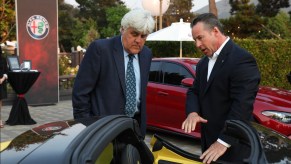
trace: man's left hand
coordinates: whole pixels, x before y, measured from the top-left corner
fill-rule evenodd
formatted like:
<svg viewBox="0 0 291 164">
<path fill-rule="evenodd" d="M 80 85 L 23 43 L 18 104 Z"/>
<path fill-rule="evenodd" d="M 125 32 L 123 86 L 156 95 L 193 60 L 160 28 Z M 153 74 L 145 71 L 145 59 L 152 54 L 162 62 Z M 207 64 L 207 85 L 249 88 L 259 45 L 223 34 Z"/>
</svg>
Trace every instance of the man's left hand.
<svg viewBox="0 0 291 164">
<path fill-rule="evenodd" d="M 215 161 L 226 152 L 227 148 L 227 147 L 216 141 L 216 142 L 211 145 L 200 157 L 200 159 L 203 159 L 203 163 L 208 163 L 208 164 L 212 162 L 213 161 Z"/>
<path fill-rule="evenodd" d="M 5 80 L 4 77 L 2 78 L 0 78 L 0 83 L 1 85 L 4 81 Z"/>
</svg>

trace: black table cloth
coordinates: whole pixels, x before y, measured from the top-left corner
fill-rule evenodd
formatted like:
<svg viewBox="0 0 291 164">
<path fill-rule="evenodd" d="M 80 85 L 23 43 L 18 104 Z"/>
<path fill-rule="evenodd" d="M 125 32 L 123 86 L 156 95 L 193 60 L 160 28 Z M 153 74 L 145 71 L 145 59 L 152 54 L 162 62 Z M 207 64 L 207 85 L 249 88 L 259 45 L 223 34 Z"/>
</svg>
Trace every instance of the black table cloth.
<svg viewBox="0 0 291 164">
<path fill-rule="evenodd" d="M 8 81 L 13 89 L 16 93 L 17 97 L 13 104 L 8 120 L 7 119 L 6 124 L 11 125 L 29 125 L 36 124 L 36 123 L 31 117 L 29 112 L 27 103 L 25 99 L 24 94 L 28 92 L 31 87 L 35 82 L 41 73 L 39 72 L 25 71 L 27 72 L 8 72 Z"/>
</svg>

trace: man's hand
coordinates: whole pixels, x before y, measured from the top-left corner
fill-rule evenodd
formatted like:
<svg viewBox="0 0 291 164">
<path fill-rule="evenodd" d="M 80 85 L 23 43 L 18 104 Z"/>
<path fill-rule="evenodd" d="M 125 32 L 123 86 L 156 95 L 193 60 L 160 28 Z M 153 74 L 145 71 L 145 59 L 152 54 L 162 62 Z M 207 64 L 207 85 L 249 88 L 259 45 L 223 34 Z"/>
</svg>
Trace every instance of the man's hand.
<svg viewBox="0 0 291 164">
<path fill-rule="evenodd" d="M 213 161 L 215 161 L 226 152 L 227 148 L 227 147 L 216 141 L 216 142 L 211 145 L 200 157 L 200 159 L 203 159 L 203 163 L 207 163 L 208 164 L 212 162 Z"/>
<path fill-rule="evenodd" d="M 182 128 L 185 132 L 186 133 L 190 133 L 195 130 L 196 126 L 196 124 L 200 122 L 204 123 L 208 123 L 206 122 L 208 121 L 198 115 L 196 112 L 193 112 L 189 114 L 184 122 L 183 121 Z"/>
<path fill-rule="evenodd" d="M 0 77 L 0 84 L 2 84 L 4 82 L 5 78 L 6 77 L 2 77 L 1 79 Z"/>
</svg>

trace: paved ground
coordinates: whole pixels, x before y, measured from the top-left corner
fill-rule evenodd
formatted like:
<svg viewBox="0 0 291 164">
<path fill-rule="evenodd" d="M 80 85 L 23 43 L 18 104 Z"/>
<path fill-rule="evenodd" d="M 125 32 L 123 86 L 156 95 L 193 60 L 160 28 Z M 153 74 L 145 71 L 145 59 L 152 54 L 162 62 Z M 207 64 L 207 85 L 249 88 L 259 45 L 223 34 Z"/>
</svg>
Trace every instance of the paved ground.
<svg viewBox="0 0 291 164">
<path fill-rule="evenodd" d="M 14 125 L 16 126 L 5 125 L 4 128 L 1 128 L 1 142 L 13 139 L 13 138 L 27 130 L 45 123 L 62 120 L 72 119 L 73 117 L 72 109 L 71 104 L 71 100 L 64 100 L 54 105 L 44 106 L 29 106 L 30 116 L 38 123 L 34 125 Z M 194 139 L 177 136 L 171 134 L 159 133 L 160 136 L 167 139 L 170 142 L 176 145 L 180 148 L 195 154 L 201 154 L 200 147 L 200 142 Z M 5 121 L 8 119 L 12 106 L 8 105 L 3 106 L 1 110 L 2 120 Z M 157 132 L 148 131 L 145 140 L 148 146 L 152 135 Z"/>
</svg>

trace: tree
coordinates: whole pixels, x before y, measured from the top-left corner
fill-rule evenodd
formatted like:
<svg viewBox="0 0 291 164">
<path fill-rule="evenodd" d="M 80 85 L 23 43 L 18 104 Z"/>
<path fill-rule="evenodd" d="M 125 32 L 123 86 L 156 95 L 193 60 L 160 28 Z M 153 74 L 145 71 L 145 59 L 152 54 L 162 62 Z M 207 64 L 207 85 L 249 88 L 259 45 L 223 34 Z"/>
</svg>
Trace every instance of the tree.
<svg viewBox="0 0 291 164">
<path fill-rule="evenodd" d="M 284 12 L 279 12 L 276 16 L 271 18 L 267 18 L 267 22 L 264 29 L 257 35 L 257 38 L 266 39 L 278 38 L 277 36 L 284 39 L 291 39 L 291 22 L 290 22 L 288 14 Z"/>
<path fill-rule="evenodd" d="M 116 7 L 117 5 L 124 4 L 121 0 L 108 0 L 104 1 L 96 0 L 76 0 L 76 2 L 80 4 L 79 7 L 80 11 L 79 16 L 80 17 L 88 19 L 90 18 L 94 20 L 96 23 L 97 31 L 101 31 L 101 27 L 106 27 L 108 23 L 106 19 L 106 9 L 112 7 Z M 105 36 L 101 36 L 102 38 Z"/>
<path fill-rule="evenodd" d="M 279 12 L 281 8 L 286 8 L 290 6 L 289 1 L 290 0 L 258 0 L 259 3 L 258 4 L 256 7 L 256 13 L 260 15 L 261 16 L 268 17 L 272 17 L 276 16 Z"/>
<path fill-rule="evenodd" d="M 287 0 L 258 0 L 259 4 L 255 7 L 254 4 L 249 4 L 250 0 L 229 0 L 231 7 L 232 7 L 230 13 L 233 15 L 235 15 L 228 20 L 223 20 L 223 22 L 227 28 L 227 32 L 233 36 L 236 36 L 244 38 L 246 37 L 273 38 L 281 39 L 283 37 L 285 38 L 289 36 L 288 34 L 290 30 L 286 24 L 281 22 L 282 15 L 275 19 L 269 18 L 276 16 L 281 8 L 288 7 L 290 2 Z M 290 27 L 290 22 L 289 25 Z"/>
<path fill-rule="evenodd" d="M 91 18 L 79 17 L 79 12 L 81 11 L 77 8 L 75 8 L 71 5 L 64 3 L 64 0 L 59 0 L 59 33 L 59 45 L 61 49 L 62 53 L 63 52 L 71 51 L 71 47 L 78 47 L 76 46 L 86 47 L 94 40 L 99 38 L 101 36 L 100 35 L 97 30 L 97 23 Z"/>
<path fill-rule="evenodd" d="M 75 8 L 71 5 L 64 3 L 64 0 L 58 0 L 58 21 L 59 41 L 59 46 L 62 52 L 66 52 L 71 50 L 71 48 L 73 45 L 73 40 L 74 42 L 73 36 L 76 34 L 71 30 L 76 27 L 74 26 L 77 24 L 78 20 L 77 16 L 79 12 L 79 10 Z"/>
<path fill-rule="evenodd" d="M 6 41 L 7 40 L 16 40 L 16 28 L 15 9 L 15 1 L 13 0 L 1 0 L 0 9 L 0 21 L 1 19 L 0 26 L 1 36 L 0 43 L 2 43 Z"/>
<path fill-rule="evenodd" d="M 262 26 L 260 25 L 264 24 L 264 20 L 259 16 L 255 13 L 255 8 L 254 4 L 249 4 L 250 0 L 230 0 L 230 4 L 232 8 L 231 11 L 232 16 L 228 19 L 222 20 L 222 22 L 224 25 L 226 34 L 233 37 L 244 38 L 251 37 L 262 31 Z"/>
<path fill-rule="evenodd" d="M 111 37 L 120 33 L 120 25 L 122 17 L 128 12 L 129 12 L 129 9 L 124 5 L 117 5 L 119 6 L 108 8 L 106 10 L 106 20 L 108 23 L 109 24 L 105 27 L 101 27 L 101 35 L 105 37 Z"/>
<path fill-rule="evenodd" d="M 82 47 L 88 47 L 89 43 L 94 40 L 99 38 L 100 36 L 97 30 L 96 23 L 93 19 L 89 18 L 88 20 L 83 18 L 82 19 L 78 19 L 78 20 L 75 25 L 72 29 L 73 37 L 72 45 L 75 47 L 79 45 Z"/>
<path fill-rule="evenodd" d="M 171 23 L 175 22 L 179 22 L 180 20 L 180 18 L 182 18 L 184 22 L 188 22 L 192 20 L 195 15 L 195 14 L 191 12 L 192 6 L 193 8 L 192 0 L 172 0 L 168 9 L 163 16 L 163 27 L 166 27 L 171 25 Z"/>
<path fill-rule="evenodd" d="M 235 15 L 238 10 L 239 12 L 240 8 L 239 6 L 243 4 L 243 1 L 241 0 L 229 0 L 229 3 L 231 6 L 230 14 L 233 15 Z M 247 0 L 247 4 L 249 1 L 250 0 Z"/>
<path fill-rule="evenodd" d="M 100 34 L 95 30 L 97 29 L 93 27 L 95 26 L 91 26 L 89 30 L 85 36 L 84 41 L 84 47 L 88 47 L 91 42 L 99 38 L 100 36 Z"/>
<path fill-rule="evenodd" d="M 218 16 L 217 9 L 216 5 L 215 0 L 209 0 L 209 13 L 213 13 L 217 18 Z"/>
</svg>

